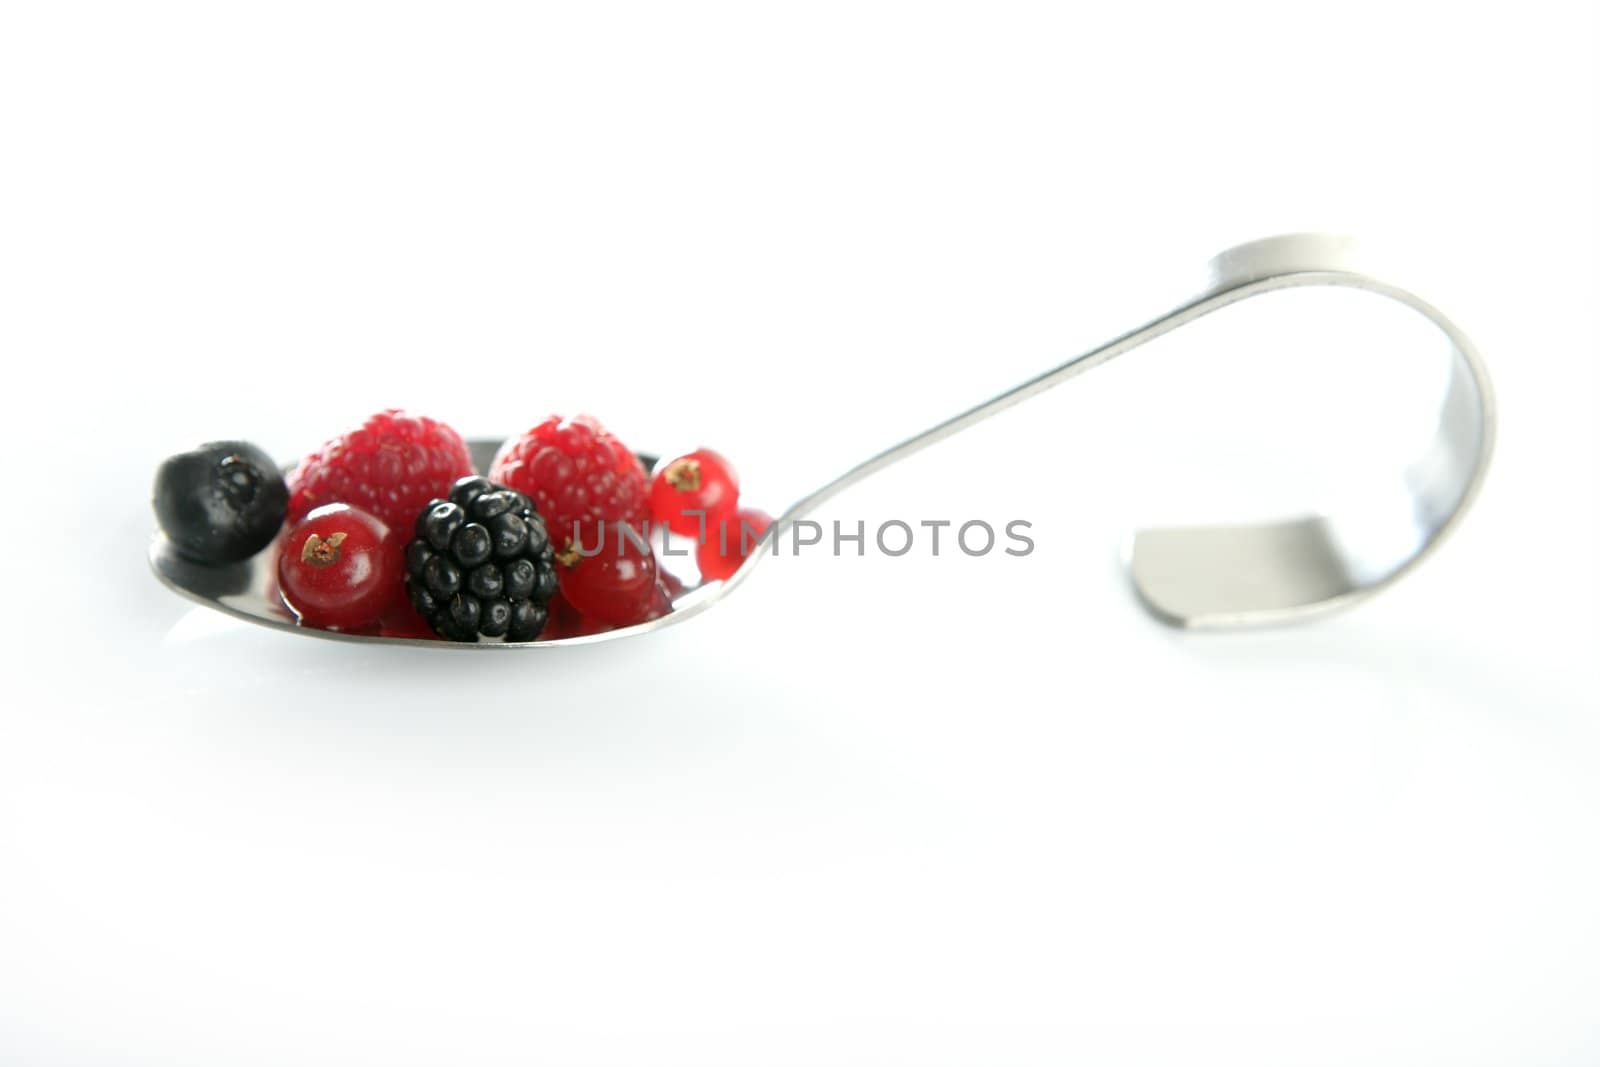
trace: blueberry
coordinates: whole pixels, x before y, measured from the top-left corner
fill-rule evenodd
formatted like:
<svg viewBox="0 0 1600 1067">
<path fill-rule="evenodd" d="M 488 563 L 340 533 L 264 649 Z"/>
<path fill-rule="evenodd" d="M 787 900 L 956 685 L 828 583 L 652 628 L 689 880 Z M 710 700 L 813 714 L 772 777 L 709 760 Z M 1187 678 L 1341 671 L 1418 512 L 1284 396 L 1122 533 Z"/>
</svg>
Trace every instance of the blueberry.
<svg viewBox="0 0 1600 1067">
<path fill-rule="evenodd" d="M 201 562 L 224 563 L 242 561 L 269 545 L 282 526 L 288 509 L 288 490 L 281 474 L 268 456 L 258 448 L 242 441 L 212 442 L 167 459 L 159 469 L 154 483 L 153 506 L 163 532 L 182 555 Z"/>
</svg>

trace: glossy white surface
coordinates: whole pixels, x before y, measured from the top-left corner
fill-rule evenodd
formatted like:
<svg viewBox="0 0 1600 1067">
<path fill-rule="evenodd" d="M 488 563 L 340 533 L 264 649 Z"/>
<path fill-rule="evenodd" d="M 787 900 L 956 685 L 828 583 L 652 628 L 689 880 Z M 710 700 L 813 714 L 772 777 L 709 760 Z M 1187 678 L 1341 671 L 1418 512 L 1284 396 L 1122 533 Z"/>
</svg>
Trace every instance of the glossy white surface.
<svg viewBox="0 0 1600 1067">
<path fill-rule="evenodd" d="M 0 743 L 0 1062 L 33 1065 L 830 1064 L 1593 1064 L 1600 988 L 1600 713 L 1595 396 L 1594 16 L 1582 5 L 1526 4 L 1514 19 L 1443 5 L 1347 4 L 1314 34 L 1278 5 L 937 12 L 894 5 L 511 10 L 126 8 L 63 3 L 0 15 L 0 105 L 10 162 L 0 172 L 0 348 L 10 363 L 0 466 L 10 497 Z M 478 435 L 519 428 L 550 410 L 592 409 L 641 450 L 715 444 L 779 498 L 1160 308 L 1191 280 L 1150 275 L 1261 232 L 1351 230 L 1435 253 L 1426 291 L 1474 337 L 1494 373 L 1503 420 L 1495 466 L 1468 522 L 1416 574 L 1355 611 L 1280 632 L 1182 635 L 1152 624 L 1127 594 L 1116 551 L 1134 523 L 1200 521 L 1327 498 L 1427 431 L 1407 415 L 1442 383 L 1336 331 L 1283 359 L 1273 323 L 1215 318 L 914 458 L 832 501 L 821 520 L 1030 519 L 1039 548 L 1028 558 L 776 558 L 718 610 L 648 639 L 548 656 L 436 656 L 285 638 L 191 608 L 147 575 L 148 479 L 162 455 L 211 436 L 244 435 L 285 456 L 384 402 L 417 406 Z M 494 367 L 491 389 L 458 380 L 475 361 Z"/>
</svg>

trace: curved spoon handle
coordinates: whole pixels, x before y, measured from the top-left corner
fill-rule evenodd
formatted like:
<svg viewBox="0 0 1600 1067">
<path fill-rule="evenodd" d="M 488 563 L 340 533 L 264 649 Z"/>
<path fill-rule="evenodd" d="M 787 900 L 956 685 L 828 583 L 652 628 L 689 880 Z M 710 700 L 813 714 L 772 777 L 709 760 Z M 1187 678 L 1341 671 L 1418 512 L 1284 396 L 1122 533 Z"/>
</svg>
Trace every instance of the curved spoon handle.
<svg viewBox="0 0 1600 1067">
<path fill-rule="evenodd" d="M 1431 443 L 1398 472 L 1398 480 L 1373 487 L 1338 514 L 1301 516 L 1263 523 L 1142 530 L 1133 535 L 1128 563 L 1135 589 L 1144 605 L 1163 622 L 1186 627 L 1257 625 L 1298 619 L 1359 601 L 1393 582 L 1424 558 L 1461 518 L 1486 474 L 1494 437 L 1493 397 L 1487 374 L 1473 345 L 1453 323 L 1425 301 L 1358 268 L 1352 240 L 1322 235 L 1290 235 L 1254 241 L 1226 251 L 1211 261 L 1209 283 L 1198 296 L 1149 322 L 877 454 L 796 503 L 774 524 L 777 533 L 846 487 L 891 464 L 1022 401 L 1215 310 L 1262 293 L 1299 286 L 1333 285 L 1366 290 L 1386 296 L 1424 316 L 1447 337 L 1452 353 L 1450 376 Z"/>
</svg>

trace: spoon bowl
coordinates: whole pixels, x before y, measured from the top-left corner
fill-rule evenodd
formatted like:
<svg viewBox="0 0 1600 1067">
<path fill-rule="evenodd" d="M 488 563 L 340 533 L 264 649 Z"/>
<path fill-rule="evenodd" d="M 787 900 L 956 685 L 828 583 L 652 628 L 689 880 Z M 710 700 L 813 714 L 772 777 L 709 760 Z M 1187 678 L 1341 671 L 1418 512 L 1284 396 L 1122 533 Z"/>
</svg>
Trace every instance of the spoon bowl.
<svg viewBox="0 0 1600 1067">
<path fill-rule="evenodd" d="M 158 532 L 149 546 L 148 560 L 157 578 L 171 590 L 202 605 L 252 623 L 297 634 L 341 641 L 403 645 L 440 649 L 485 649 L 538 648 L 593 643 L 646 633 L 685 619 L 716 599 L 725 581 L 700 582 L 697 571 L 680 563 L 686 557 L 658 552 L 658 567 L 678 580 L 684 590 L 673 598 L 672 611 L 650 622 L 577 636 L 530 642 L 481 641 L 468 643 L 428 638 L 345 632 L 301 625 L 277 593 L 277 542 L 239 563 L 218 565 L 193 561 L 181 555 L 167 538 Z M 468 444 L 475 470 L 488 471 L 501 439 L 469 439 Z M 649 472 L 658 458 L 639 453 L 640 464 Z"/>
</svg>

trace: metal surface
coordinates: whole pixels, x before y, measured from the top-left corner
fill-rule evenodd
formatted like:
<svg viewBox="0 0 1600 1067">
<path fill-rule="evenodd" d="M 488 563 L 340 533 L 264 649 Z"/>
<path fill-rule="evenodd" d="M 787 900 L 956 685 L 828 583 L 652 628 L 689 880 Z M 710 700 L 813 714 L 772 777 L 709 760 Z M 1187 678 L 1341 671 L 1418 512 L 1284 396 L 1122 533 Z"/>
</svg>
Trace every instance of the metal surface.
<svg viewBox="0 0 1600 1067">
<path fill-rule="evenodd" d="M 1460 330 L 1427 302 L 1364 271 L 1351 240 L 1318 235 L 1293 235 L 1260 240 L 1231 249 L 1212 260 L 1207 284 L 1197 296 L 1159 317 L 878 454 L 787 508 L 774 524 L 775 536 L 844 488 L 936 442 L 1204 315 L 1253 296 L 1294 287 L 1334 286 L 1366 291 L 1414 310 L 1442 332 L 1452 351 L 1449 383 L 1438 411 L 1425 413 L 1437 427 L 1422 455 L 1396 458 L 1395 477 L 1332 513 L 1293 516 L 1272 522 L 1138 531 L 1131 539 L 1128 566 L 1139 599 L 1158 619 L 1183 627 L 1244 626 L 1292 621 L 1351 604 L 1391 584 L 1429 554 L 1463 515 L 1483 480 L 1493 446 L 1494 416 L 1490 384 L 1475 349 Z M 198 602 L 254 622 L 305 635 L 443 649 L 551 648 L 639 635 L 679 622 L 703 610 L 747 579 L 769 549 L 765 542 L 730 579 L 689 590 L 675 601 L 673 612 L 650 623 L 583 637 L 527 644 L 457 644 L 439 641 L 345 635 L 297 626 L 272 589 L 272 550 L 233 568 L 206 567 L 183 561 L 158 536 L 150 551 L 151 566 L 166 585 Z M 474 441 L 474 458 L 483 470 L 498 442 Z"/>
</svg>

